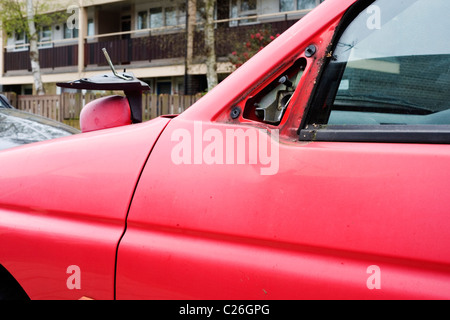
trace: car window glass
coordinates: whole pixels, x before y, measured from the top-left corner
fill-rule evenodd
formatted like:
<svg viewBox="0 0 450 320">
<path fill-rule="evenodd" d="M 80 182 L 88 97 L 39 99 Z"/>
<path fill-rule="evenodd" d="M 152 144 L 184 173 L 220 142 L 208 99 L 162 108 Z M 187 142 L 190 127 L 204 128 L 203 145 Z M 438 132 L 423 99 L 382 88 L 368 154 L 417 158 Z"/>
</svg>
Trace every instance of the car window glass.
<svg viewBox="0 0 450 320">
<path fill-rule="evenodd" d="M 361 12 L 348 26 L 336 44 L 332 60 L 328 66 L 328 77 L 336 77 L 330 85 L 330 93 L 325 103 L 327 112 L 318 118 L 319 123 L 334 125 L 450 125 L 450 42 L 448 41 L 450 0 L 408 0 L 400 1 L 378 0 Z"/>
</svg>

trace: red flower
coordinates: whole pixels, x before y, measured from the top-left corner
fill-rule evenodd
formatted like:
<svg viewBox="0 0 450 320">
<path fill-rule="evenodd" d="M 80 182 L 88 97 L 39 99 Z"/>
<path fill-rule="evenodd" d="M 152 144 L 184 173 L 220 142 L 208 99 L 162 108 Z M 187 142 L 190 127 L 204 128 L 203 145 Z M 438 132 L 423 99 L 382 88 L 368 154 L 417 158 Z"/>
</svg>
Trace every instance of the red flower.
<svg viewBox="0 0 450 320">
<path fill-rule="evenodd" d="M 242 42 L 240 46 L 234 51 L 229 55 L 230 62 L 231 62 L 238 68 L 246 61 L 259 51 L 276 38 L 268 30 L 262 29 L 253 34 L 249 34 L 250 38 L 246 41 Z M 275 35 L 279 37 L 279 34 Z"/>
</svg>

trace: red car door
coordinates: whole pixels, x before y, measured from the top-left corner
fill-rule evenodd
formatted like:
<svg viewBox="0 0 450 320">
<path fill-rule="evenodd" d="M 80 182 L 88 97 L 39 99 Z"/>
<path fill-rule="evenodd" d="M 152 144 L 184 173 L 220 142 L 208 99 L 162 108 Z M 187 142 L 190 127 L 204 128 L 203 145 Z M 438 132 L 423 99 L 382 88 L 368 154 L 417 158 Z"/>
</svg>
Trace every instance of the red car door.
<svg viewBox="0 0 450 320">
<path fill-rule="evenodd" d="M 448 100 L 444 89 L 450 84 L 448 43 L 439 42 L 450 27 L 444 14 L 450 5 L 444 1 L 429 2 L 422 0 L 398 2 L 378 0 L 362 1 L 326 2 L 275 41 L 248 63 L 240 68 L 188 111 L 171 121 L 155 146 L 139 181 L 127 219 L 127 228 L 118 250 L 116 297 L 120 299 L 299 299 L 450 298 L 450 223 L 448 218 L 450 178 L 450 164 Z"/>
</svg>

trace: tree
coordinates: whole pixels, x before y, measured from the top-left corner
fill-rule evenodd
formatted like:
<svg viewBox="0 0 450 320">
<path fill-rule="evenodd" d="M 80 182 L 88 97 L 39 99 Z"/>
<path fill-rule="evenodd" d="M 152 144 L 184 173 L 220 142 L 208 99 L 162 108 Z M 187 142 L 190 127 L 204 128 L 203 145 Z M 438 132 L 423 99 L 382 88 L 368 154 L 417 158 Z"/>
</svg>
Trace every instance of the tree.
<svg viewBox="0 0 450 320">
<path fill-rule="evenodd" d="M 205 25 L 204 29 L 205 41 L 206 59 L 207 75 L 206 73 L 207 79 L 208 91 L 210 90 L 218 84 L 217 67 L 215 47 L 215 42 L 214 19 L 214 13 L 216 0 L 204 0 L 205 4 Z"/>
<path fill-rule="evenodd" d="M 39 49 L 38 45 L 39 37 L 39 33 L 42 28 L 61 23 L 67 19 L 67 12 L 60 12 L 48 13 L 50 10 L 48 2 L 36 0 L 0 0 L 0 18 L 2 30 L 9 36 L 20 34 L 29 41 L 29 54 L 33 79 L 34 89 L 37 95 L 41 95 L 45 94 L 42 78 L 39 59 Z"/>
<path fill-rule="evenodd" d="M 32 72 L 34 83 L 35 90 L 38 95 L 45 95 L 45 90 L 43 84 L 40 66 L 39 56 L 38 41 L 38 34 L 36 28 L 35 15 L 35 11 L 32 0 L 27 0 L 27 6 L 26 4 L 28 34 L 30 41 L 30 59 Z"/>
<path fill-rule="evenodd" d="M 216 0 L 204 0 L 200 1 L 192 0 L 187 0 L 187 22 L 186 26 L 187 30 L 186 49 L 186 63 L 185 86 L 187 86 L 188 76 L 192 70 L 194 55 L 194 37 L 197 25 L 199 24 L 203 27 L 204 43 L 207 70 L 206 74 L 207 82 L 207 90 L 209 91 L 218 84 L 217 67 L 215 47 L 215 30 L 214 16 Z M 185 89 L 187 93 L 187 87 Z M 198 17 L 200 21 L 197 20 Z"/>
<path fill-rule="evenodd" d="M 185 73 L 185 81 L 184 85 L 185 95 L 189 94 L 188 86 L 189 76 L 192 71 L 193 60 L 194 48 L 194 40 L 196 25 L 196 18 L 197 10 L 196 5 L 196 0 L 187 0 L 187 4 L 186 33 L 186 50 Z"/>
</svg>

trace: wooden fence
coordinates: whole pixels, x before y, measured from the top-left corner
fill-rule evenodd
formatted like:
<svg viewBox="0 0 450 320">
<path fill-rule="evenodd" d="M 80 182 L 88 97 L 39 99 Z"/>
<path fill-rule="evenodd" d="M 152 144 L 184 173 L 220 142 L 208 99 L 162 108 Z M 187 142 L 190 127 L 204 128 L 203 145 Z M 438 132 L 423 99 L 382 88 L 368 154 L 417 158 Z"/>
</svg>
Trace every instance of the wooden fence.
<svg viewBox="0 0 450 320">
<path fill-rule="evenodd" d="M 64 93 L 60 95 L 46 95 L 42 96 L 16 95 L 12 93 L 5 93 L 12 105 L 18 109 L 59 121 L 73 126 L 79 128 L 79 116 L 83 106 L 90 102 L 103 96 L 100 94 L 88 93 L 84 94 L 80 93 Z M 162 115 L 182 113 L 199 99 L 202 95 L 183 96 L 185 95 L 171 95 L 163 94 L 159 95 L 144 93 L 142 96 L 142 109 L 143 121 L 147 121 Z"/>
</svg>

